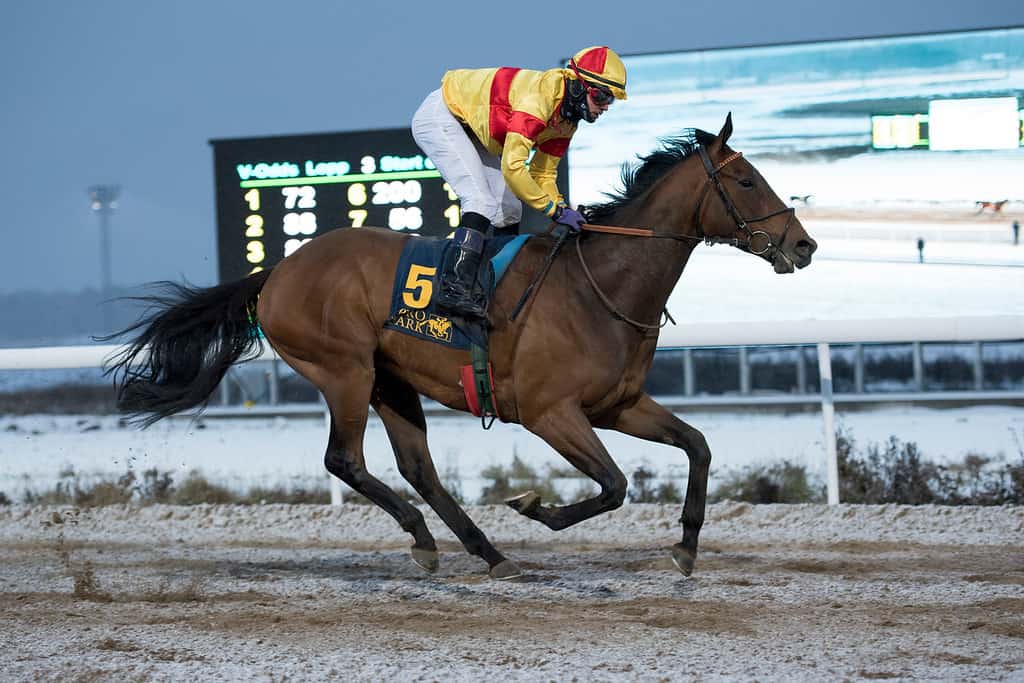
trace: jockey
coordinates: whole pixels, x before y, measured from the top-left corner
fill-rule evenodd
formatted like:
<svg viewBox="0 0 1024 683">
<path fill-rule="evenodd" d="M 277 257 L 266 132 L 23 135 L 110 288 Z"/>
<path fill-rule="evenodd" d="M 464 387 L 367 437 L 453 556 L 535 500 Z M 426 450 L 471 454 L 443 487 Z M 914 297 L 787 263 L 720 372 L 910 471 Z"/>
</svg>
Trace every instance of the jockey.
<svg viewBox="0 0 1024 683">
<path fill-rule="evenodd" d="M 453 312 L 471 317 L 485 317 L 487 299 L 474 292 L 485 236 L 491 225 L 514 235 L 522 214 L 522 202 L 547 215 L 564 230 L 578 231 L 585 217 L 567 205 L 556 186 L 557 168 L 580 121 L 595 122 L 615 99 L 626 100 L 626 72 L 621 58 L 607 46 L 585 48 L 572 57 L 565 68 L 537 71 L 509 67 L 453 70 L 443 76 L 441 87 L 428 95 L 412 119 L 412 135 L 461 201 L 462 219 L 442 265 L 437 304 Z"/>
</svg>

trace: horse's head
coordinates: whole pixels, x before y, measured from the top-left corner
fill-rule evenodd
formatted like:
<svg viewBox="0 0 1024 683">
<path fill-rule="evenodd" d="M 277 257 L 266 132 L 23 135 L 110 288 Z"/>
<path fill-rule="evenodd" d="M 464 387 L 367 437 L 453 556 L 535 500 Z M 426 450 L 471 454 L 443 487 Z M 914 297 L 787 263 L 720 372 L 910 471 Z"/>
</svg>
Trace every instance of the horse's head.
<svg viewBox="0 0 1024 683">
<path fill-rule="evenodd" d="M 712 243 L 728 243 L 771 262 L 776 273 L 790 273 L 809 264 L 818 245 L 807 233 L 795 215 L 795 209 L 786 206 L 753 165 L 740 154 L 728 147 L 727 142 L 732 132 L 731 114 L 729 114 L 719 134 L 710 142 L 697 149 L 706 179 L 694 212 L 694 222 L 699 236 Z"/>
</svg>

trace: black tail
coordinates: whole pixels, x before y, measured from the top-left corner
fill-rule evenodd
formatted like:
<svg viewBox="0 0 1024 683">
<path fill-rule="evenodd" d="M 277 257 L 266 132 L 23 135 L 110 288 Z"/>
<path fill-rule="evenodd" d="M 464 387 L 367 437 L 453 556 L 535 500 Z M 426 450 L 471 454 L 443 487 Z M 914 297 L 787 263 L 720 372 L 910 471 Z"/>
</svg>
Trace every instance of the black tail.
<svg viewBox="0 0 1024 683">
<path fill-rule="evenodd" d="M 265 270 L 241 280 L 208 288 L 201 288 L 169 282 L 154 283 L 161 293 L 134 298 L 148 305 L 148 311 L 136 324 L 106 339 L 138 332 L 137 336 L 105 368 L 105 374 L 113 376 L 119 410 L 130 415 L 132 420 L 148 426 L 165 417 L 197 407 L 201 410 L 231 365 L 258 356 L 263 347 L 256 321 L 255 308 L 258 296 L 271 271 Z"/>
</svg>

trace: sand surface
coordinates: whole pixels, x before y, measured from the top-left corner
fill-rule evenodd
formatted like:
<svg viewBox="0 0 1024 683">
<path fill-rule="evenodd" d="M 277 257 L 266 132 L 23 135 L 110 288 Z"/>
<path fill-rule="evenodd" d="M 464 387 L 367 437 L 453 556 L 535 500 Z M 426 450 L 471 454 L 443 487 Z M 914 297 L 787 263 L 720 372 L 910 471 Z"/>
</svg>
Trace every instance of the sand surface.
<svg viewBox="0 0 1024 683">
<path fill-rule="evenodd" d="M 442 552 L 439 572 L 430 576 L 409 561 L 409 539 L 384 512 L 369 506 L 218 506 L 75 509 L 20 506 L 0 507 L 0 668 L 6 680 L 627 680 L 861 680 L 894 679 L 1021 680 L 1024 676 L 1024 508 L 959 508 L 887 506 L 755 506 L 727 502 L 710 507 L 696 572 L 687 580 L 674 570 L 665 547 L 678 540 L 678 506 L 631 505 L 561 532 L 552 532 L 502 506 L 470 506 L 469 513 L 496 544 L 527 571 L 518 582 L 489 581 L 484 563 L 466 554 L 432 512 L 424 511 Z"/>
</svg>

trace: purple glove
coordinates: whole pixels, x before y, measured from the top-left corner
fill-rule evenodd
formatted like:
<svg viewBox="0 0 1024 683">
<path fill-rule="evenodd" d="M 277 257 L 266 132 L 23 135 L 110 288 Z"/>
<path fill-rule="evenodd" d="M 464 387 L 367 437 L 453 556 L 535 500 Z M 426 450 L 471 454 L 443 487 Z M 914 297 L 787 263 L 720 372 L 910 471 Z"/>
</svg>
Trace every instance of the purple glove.
<svg viewBox="0 0 1024 683">
<path fill-rule="evenodd" d="M 555 223 L 567 226 L 571 233 L 577 233 L 582 229 L 582 225 L 587 222 L 585 217 L 578 211 L 570 207 L 566 206 L 558 213 L 555 219 Z"/>
</svg>

